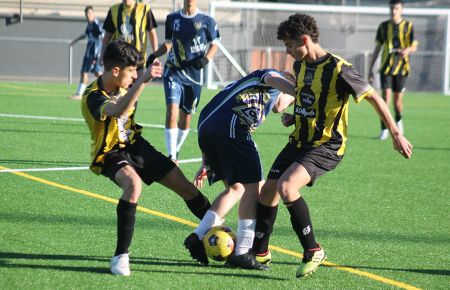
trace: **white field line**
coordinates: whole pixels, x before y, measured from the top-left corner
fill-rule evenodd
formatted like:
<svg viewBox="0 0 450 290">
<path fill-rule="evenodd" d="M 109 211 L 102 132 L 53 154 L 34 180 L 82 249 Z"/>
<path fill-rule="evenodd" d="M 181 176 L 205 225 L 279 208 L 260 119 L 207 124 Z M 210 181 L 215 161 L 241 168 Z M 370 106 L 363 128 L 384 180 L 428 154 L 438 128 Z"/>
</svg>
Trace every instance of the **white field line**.
<svg viewBox="0 0 450 290">
<path fill-rule="evenodd" d="M 18 169 L 14 169 L 0 170 L 0 173 L 23 172 L 27 172 L 46 171 L 59 171 L 80 170 L 85 170 L 89 169 L 88 165 L 83 167 L 63 167 L 43 168 L 36 168 Z M 179 164 L 184 163 L 191 163 L 200 162 L 203 160 L 200 158 L 194 158 L 192 159 L 179 160 L 178 162 Z"/>
<path fill-rule="evenodd" d="M 57 117 L 47 116 L 40 116 L 28 115 L 8 114 L 4 114 L 0 113 L 0 117 L 12 118 L 31 119 L 47 120 L 56 121 L 69 121 L 80 122 L 84 122 L 84 119 L 80 118 Z M 163 125 L 153 124 L 139 123 L 140 126 L 151 128 L 159 128 L 163 129 L 166 127 Z M 189 131 L 196 132 L 198 131 L 194 129 L 193 129 Z"/>
</svg>

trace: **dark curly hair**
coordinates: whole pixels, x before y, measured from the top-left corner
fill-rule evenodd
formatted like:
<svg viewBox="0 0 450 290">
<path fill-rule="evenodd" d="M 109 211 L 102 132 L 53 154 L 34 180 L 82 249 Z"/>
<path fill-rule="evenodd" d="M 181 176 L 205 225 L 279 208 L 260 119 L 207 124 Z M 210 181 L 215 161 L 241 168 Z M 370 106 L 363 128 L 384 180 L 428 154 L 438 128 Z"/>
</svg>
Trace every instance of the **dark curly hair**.
<svg viewBox="0 0 450 290">
<path fill-rule="evenodd" d="M 280 24 L 277 31 L 277 40 L 297 39 L 303 34 L 309 35 L 314 43 L 317 43 L 319 38 L 319 30 L 317 26 L 316 20 L 311 16 L 306 14 L 296 14 L 289 16 L 288 20 L 285 21 Z"/>
<path fill-rule="evenodd" d="M 108 45 L 105 49 L 103 58 L 105 70 L 107 71 L 111 70 L 114 66 L 118 66 L 122 69 L 128 66 L 136 66 L 139 68 L 143 68 L 144 60 L 142 54 L 132 45 L 124 41 L 120 40 L 115 40 L 108 44 Z"/>
</svg>

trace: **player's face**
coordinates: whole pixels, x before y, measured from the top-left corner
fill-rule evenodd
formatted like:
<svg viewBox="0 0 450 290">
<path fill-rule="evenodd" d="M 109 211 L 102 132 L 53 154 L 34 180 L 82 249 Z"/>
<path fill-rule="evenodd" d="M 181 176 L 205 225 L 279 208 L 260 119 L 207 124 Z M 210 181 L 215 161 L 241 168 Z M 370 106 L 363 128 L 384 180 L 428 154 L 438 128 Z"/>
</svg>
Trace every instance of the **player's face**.
<svg viewBox="0 0 450 290">
<path fill-rule="evenodd" d="M 401 18 L 403 6 L 401 3 L 397 3 L 399 4 L 391 5 L 390 8 L 390 13 L 391 19 L 396 19 Z"/>
<path fill-rule="evenodd" d="M 184 0 L 184 7 L 187 7 L 196 6 L 196 2 L 198 1 L 195 0 Z"/>
<path fill-rule="evenodd" d="M 286 46 L 286 53 L 290 55 L 296 60 L 303 60 L 306 56 L 308 51 L 307 50 L 305 45 L 300 36 L 300 39 L 288 39 L 284 40 L 285 48 Z"/>
<path fill-rule="evenodd" d="M 95 14 L 93 10 L 91 9 L 89 9 L 86 14 L 86 18 L 88 22 L 93 22 L 95 19 Z"/>
<path fill-rule="evenodd" d="M 120 70 L 118 76 L 118 83 L 117 85 L 122 88 L 128 89 L 134 82 L 137 78 L 138 76 L 137 71 L 137 67 L 135 66 L 128 66 Z"/>
<path fill-rule="evenodd" d="M 134 5 L 135 1 L 136 0 L 122 0 L 122 3 L 127 6 L 129 7 Z"/>
</svg>

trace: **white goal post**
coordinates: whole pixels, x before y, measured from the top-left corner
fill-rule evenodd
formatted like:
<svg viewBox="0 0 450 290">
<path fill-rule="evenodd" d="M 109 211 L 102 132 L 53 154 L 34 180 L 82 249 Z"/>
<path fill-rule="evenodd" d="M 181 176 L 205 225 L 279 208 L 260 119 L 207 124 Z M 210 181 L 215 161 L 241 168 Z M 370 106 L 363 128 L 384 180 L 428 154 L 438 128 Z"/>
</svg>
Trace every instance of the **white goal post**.
<svg viewBox="0 0 450 290">
<path fill-rule="evenodd" d="M 292 69 L 293 60 L 284 53 L 285 49 L 281 41 L 276 40 L 276 31 L 279 23 L 287 19 L 289 15 L 296 13 L 304 13 L 313 15 L 318 22 L 320 33 L 319 41 L 324 48 L 340 55 L 351 62 L 363 74 L 367 77 L 369 60 L 375 44 L 375 36 L 378 25 L 383 21 L 389 19 L 389 7 L 308 5 L 252 2 L 211 2 L 209 14 L 216 19 L 221 35 L 221 46 L 216 56 L 208 67 L 207 82 L 208 87 L 212 88 L 226 84 L 255 69 L 272 67 L 285 70 Z M 409 8 L 405 7 L 403 11 L 404 18 L 413 22 L 415 38 L 419 41 L 418 51 L 411 56 L 411 64 L 412 72 L 407 82 L 407 89 L 414 91 L 439 91 L 450 96 L 450 9 L 416 8 Z"/>
</svg>

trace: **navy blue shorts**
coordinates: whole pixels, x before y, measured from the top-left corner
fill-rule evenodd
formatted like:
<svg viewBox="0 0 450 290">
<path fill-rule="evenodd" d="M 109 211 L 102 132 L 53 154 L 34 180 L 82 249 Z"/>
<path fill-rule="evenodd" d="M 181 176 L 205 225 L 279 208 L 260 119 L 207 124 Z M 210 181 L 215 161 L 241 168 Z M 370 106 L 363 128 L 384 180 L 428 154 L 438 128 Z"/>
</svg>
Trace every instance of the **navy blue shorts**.
<svg viewBox="0 0 450 290">
<path fill-rule="evenodd" d="M 315 147 L 306 149 L 298 148 L 294 144 L 288 143 L 279 154 L 273 164 L 268 175 L 268 179 L 274 179 L 278 180 L 285 171 L 295 162 L 297 162 L 305 168 L 311 177 L 311 182 L 306 186 L 312 186 L 317 178 L 329 171 L 333 170 L 339 164 L 342 159 L 342 156 L 338 156 L 336 151 L 333 150 L 324 146 Z"/>
<path fill-rule="evenodd" d="M 204 158 L 208 171 L 208 178 L 210 184 L 220 180 L 225 180 L 230 185 L 237 183 L 247 184 L 260 182 L 263 178 L 262 173 L 262 168 L 259 155 L 255 144 L 251 138 L 247 139 L 233 139 L 226 136 L 222 136 L 206 134 L 202 135 L 199 134 L 198 142 Z"/>
<path fill-rule="evenodd" d="M 103 71 L 102 66 L 100 66 L 95 57 L 89 57 L 85 56 L 83 59 L 82 67 L 81 72 L 84 73 L 96 73 L 94 72 L 100 73 Z"/>
<path fill-rule="evenodd" d="M 180 80 L 178 76 L 170 73 L 170 69 L 166 69 L 163 79 L 164 88 L 165 94 L 166 104 L 179 104 L 179 108 L 187 114 L 195 113 L 197 107 L 200 100 L 202 86 L 194 84 L 185 84 Z"/>
</svg>

